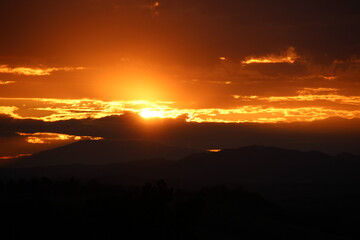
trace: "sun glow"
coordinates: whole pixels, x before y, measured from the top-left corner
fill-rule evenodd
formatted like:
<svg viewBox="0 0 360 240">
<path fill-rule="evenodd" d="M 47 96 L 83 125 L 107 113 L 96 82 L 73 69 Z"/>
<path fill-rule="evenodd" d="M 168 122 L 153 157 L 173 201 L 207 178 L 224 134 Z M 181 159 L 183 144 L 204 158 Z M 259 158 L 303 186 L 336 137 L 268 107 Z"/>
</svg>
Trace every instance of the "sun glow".
<svg viewBox="0 0 360 240">
<path fill-rule="evenodd" d="M 231 96 L 235 105 L 230 108 L 177 108 L 174 102 L 147 101 L 143 100 L 125 101 L 115 101 L 109 102 L 93 99 L 61 99 L 39 98 L 0 98 L 0 116 L 5 115 L 15 119 L 29 119 L 39 120 L 47 122 L 53 122 L 72 119 L 98 119 L 111 116 L 118 116 L 128 113 L 136 114 L 144 119 L 162 119 L 167 118 L 183 120 L 189 122 L 195 122 L 238 123 L 245 122 L 268 123 L 282 122 L 311 121 L 325 119 L 331 117 L 339 117 L 349 119 L 360 117 L 360 97 L 356 95 L 343 95 L 339 93 L 339 89 L 318 87 L 320 88 L 299 88 L 296 94 L 283 96 L 270 96 L 244 95 L 236 94 Z M 59 138 L 59 136 L 44 136 L 40 139 L 49 138 Z M 38 139 L 32 138 L 34 144 Z M 27 136 L 34 137 L 40 138 L 39 136 Z"/>
<path fill-rule="evenodd" d="M 165 118 L 164 113 L 162 111 L 147 109 L 145 109 L 143 110 L 138 114 L 143 118 Z"/>
</svg>

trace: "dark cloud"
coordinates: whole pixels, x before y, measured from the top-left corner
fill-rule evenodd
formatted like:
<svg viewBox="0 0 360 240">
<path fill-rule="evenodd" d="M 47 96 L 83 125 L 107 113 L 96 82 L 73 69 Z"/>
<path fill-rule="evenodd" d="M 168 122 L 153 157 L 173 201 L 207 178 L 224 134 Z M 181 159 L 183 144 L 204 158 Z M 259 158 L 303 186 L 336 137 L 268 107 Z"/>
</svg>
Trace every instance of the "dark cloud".
<svg viewBox="0 0 360 240">
<path fill-rule="evenodd" d="M 46 122 L 34 120 L 17 120 L 7 117 L 1 117 L 0 121 L 2 139 L 10 138 L 10 133 L 14 134 L 17 132 L 52 132 L 68 134 L 80 136 L 96 136 L 103 137 L 107 139 L 138 139 L 182 146 L 190 146 L 194 148 L 226 148 L 257 144 L 283 147 L 307 150 L 320 150 L 331 153 L 348 152 L 360 154 L 358 147 L 360 132 L 360 123 L 358 119 L 351 120 L 339 119 L 335 118 L 309 123 L 258 124 L 254 123 L 235 124 L 213 123 L 193 123 L 185 122 L 183 118 L 175 119 L 164 119 L 144 120 L 132 114 L 126 114 L 119 116 L 114 116 L 97 119 L 72 120 L 53 122 Z"/>
<path fill-rule="evenodd" d="M 338 58 L 343 59 L 359 53 L 360 24 L 359 5 L 358 1 L 270 1 L 261 0 L 253 1 L 221 0 L 201 1 L 167 0 L 159 1 L 158 14 L 154 17 L 151 8 L 155 1 L 135 0 L 131 1 L 63 0 L 48 1 L 42 0 L 29 1 L 23 0 L 3 0 L 0 6 L 0 20 L 2 35 L 0 47 L 3 57 L 37 58 L 55 62 L 86 60 L 94 63 L 98 61 L 98 56 L 107 57 L 107 61 L 121 58 L 127 55 L 161 61 L 186 64 L 204 64 L 215 61 L 219 56 L 226 55 L 238 61 L 252 54 L 270 54 L 290 46 L 296 47 L 301 55 L 307 56 L 319 61 Z"/>
</svg>

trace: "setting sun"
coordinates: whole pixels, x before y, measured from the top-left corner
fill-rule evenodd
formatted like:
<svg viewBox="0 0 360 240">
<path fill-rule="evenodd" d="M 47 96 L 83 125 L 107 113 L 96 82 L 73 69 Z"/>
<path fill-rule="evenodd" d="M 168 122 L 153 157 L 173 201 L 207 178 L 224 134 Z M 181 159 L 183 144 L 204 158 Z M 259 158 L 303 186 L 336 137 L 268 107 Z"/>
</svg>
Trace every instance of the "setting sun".
<svg viewBox="0 0 360 240">
<path fill-rule="evenodd" d="M 145 109 L 143 110 L 138 114 L 142 117 L 145 118 L 164 118 L 164 116 L 163 112 L 157 110 Z"/>
</svg>

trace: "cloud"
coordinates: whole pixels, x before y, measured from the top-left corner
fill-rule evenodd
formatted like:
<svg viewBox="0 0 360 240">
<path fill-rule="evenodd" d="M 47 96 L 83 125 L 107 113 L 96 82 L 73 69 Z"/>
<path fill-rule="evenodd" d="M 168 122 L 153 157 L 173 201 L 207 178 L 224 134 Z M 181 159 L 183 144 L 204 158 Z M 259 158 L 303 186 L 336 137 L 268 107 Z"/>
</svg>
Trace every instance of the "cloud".
<svg viewBox="0 0 360 240">
<path fill-rule="evenodd" d="M 297 91 L 300 95 L 319 94 L 336 94 L 339 90 L 340 89 L 332 88 L 304 88 Z"/>
<path fill-rule="evenodd" d="M 188 111 L 192 117 L 191 120 L 195 122 L 206 122 L 229 123 L 266 123 L 289 122 L 306 122 L 326 119 L 332 117 L 340 117 L 348 119 L 360 118 L 360 110 L 340 110 L 322 107 L 272 107 L 264 105 L 258 105 L 256 106 L 245 106 L 232 109 L 201 109 L 193 111 L 188 110 Z"/>
<path fill-rule="evenodd" d="M 11 84 L 15 83 L 17 81 L 6 81 L 0 80 L 0 85 L 4 85 Z"/>
<path fill-rule="evenodd" d="M 54 121 L 70 119 L 98 118 L 121 114 L 126 111 L 138 113 L 145 109 L 162 112 L 167 118 L 175 118 L 187 113 L 190 121 L 292 121 L 297 119 L 284 115 L 285 109 L 314 108 L 312 116 L 299 118 L 307 120 L 316 118 L 316 109 L 326 109 L 330 117 L 336 115 L 348 117 L 353 115 L 340 111 L 351 111 L 357 104 L 359 94 L 358 81 L 360 73 L 357 59 L 346 60 L 356 52 L 359 35 L 354 29 L 355 24 L 348 22 L 345 17 L 358 18 L 344 11 L 339 22 L 327 21 L 336 11 L 321 4 L 308 1 L 300 3 L 292 2 L 281 3 L 289 9 L 298 9 L 299 13 L 282 11 L 279 4 L 262 1 L 249 2 L 231 0 L 224 3 L 220 1 L 148 1 L 140 0 L 112 1 L 71 1 L 67 0 L 51 3 L 42 0 L 31 3 L 21 0 L 21 4 L 9 3 L 10 8 L 0 9 L 4 22 L 10 23 L 1 40 L 0 48 L 5 46 L 2 61 L 8 65 L 2 65 L 3 71 L 13 73 L 3 80 L 16 80 L 17 84 L 0 88 L 0 95 L 9 99 L 1 100 L 1 106 L 15 106 L 18 117 Z M 44 78 L 20 78 L 18 74 L 38 76 L 51 74 L 57 71 L 65 71 L 71 68 L 31 67 L 36 62 L 42 62 L 50 66 L 91 66 L 92 71 L 82 71 L 65 75 L 57 74 Z M 334 27 L 339 26 L 347 33 L 351 33 L 351 39 L 344 34 L 329 37 L 323 26 Z M 147 99 L 162 99 L 159 103 L 149 102 L 142 104 L 128 100 Z M 308 89 L 339 89 L 339 92 L 315 92 Z M 235 99 L 230 96 L 259 96 L 255 99 L 241 97 Z M 162 12 L 153 18 L 149 9 Z M 22 100 L 10 99 L 15 96 L 30 97 Z M 16 39 L 25 39 L 22 43 L 15 47 Z M 352 9 L 351 4 L 342 4 L 342 8 Z M 256 107 L 251 115 L 245 111 L 252 107 Z M 306 16 L 307 9 L 310 5 L 313 12 Z M 23 56 L 9 60 L 5 56 Z M 14 105 L 5 101 L 18 101 Z M 22 11 L 30 14 L 24 17 Z M 346 44 L 339 44 L 339 39 Z"/>
<path fill-rule="evenodd" d="M 41 68 L 21 67 L 10 67 L 7 65 L 0 65 L 0 73 L 16 74 L 20 75 L 33 76 L 44 76 L 49 75 L 54 72 L 57 71 L 67 71 L 82 70 L 86 68 L 80 67 L 74 67 L 76 68 L 71 67 L 67 67 L 57 68 L 53 67 L 49 68 Z"/>
<path fill-rule="evenodd" d="M 21 118 L 21 116 L 18 116 L 20 115 L 14 113 L 17 109 L 18 111 L 18 107 L 14 106 L 0 106 L 0 114 L 2 114 L 10 116 L 16 118 Z"/>
<path fill-rule="evenodd" d="M 262 96 L 264 97 L 256 96 L 247 96 L 233 95 L 234 99 L 245 101 L 254 101 L 259 100 L 257 101 L 276 102 L 284 103 L 287 102 L 306 102 L 325 101 L 351 105 L 360 106 L 360 96 L 347 96 L 336 94 L 338 91 L 338 89 L 332 88 L 304 88 L 297 91 L 299 95 L 293 96 Z M 323 106 L 319 108 L 324 108 Z"/>
<path fill-rule="evenodd" d="M 170 102 L 132 101 L 113 101 L 109 102 L 91 99 L 40 99 L 42 98 L 28 99 L 21 98 L 8 99 L 4 98 L 0 99 L 0 105 L 2 101 L 10 102 L 16 106 L 0 108 L 0 113 L 7 114 L 18 119 L 34 119 L 52 122 L 64 120 L 83 119 L 91 118 L 94 119 L 100 119 L 108 116 L 119 115 L 129 112 L 139 116 L 145 111 L 156 113 L 153 117 L 160 116 L 164 118 L 176 119 L 180 117 L 186 116 L 186 120 L 190 122 L 218 122 L 229 123 L 252 122 L 263 123 L 280 122 L 311 121 L 323 119 L 336 116 L 349 119 L 360 117 L 360 112 L 358 108 L 360 105 L 360 96 L 348 96 L 336 94 L 337 89 L 327 88 L 302 88 L 297 91 L 298 94 L 293 96 L 259 96 L 255 95 L 251 96 L 233 95 L 233 106 L 225 108 L 189 108 L 186 106 L 181 108 Z M 301 107 L 300 103 L 308 103 Z"/>
<path fill-rule="evenodd" d="M 108 139 L 139 139 L 164 143 L 173 145 L 197 147 L 207 149 L 217 149 L 255 144 L 297 148 L 309 150 L 315 149 L 330 152 L 344 151 L 359 152 L 357 139 L 360 133 L 359 119 L 348 120 L 337 118 L 305 123 L 246 123 L 208 123 L 188 122 L 177 119 L 155 119 L 151 121 L 145 121 L 135 114 L 128 113 L 120 116 L 113 116 L 97 119 L 88 119 L 68 120 L 52 122 L 46 122 L 39 120 L 0 118 L 0 126 L 15 132 L 28 133 L 23 136 L 18 136 L 20 142 L 13 144 L 13 151 L 9 152 L 7 147 L 0 149 L 0 156 L 12 156 L 22 153 L 34 152 L 34 148 L 38 150 L 55 146 L 47 144 L 35 144 L 27 142 L 28 137 L 44 137 L 44 142 L 49 137 L 55 137 L 54 143 L 63 143 L 67 141 L 56 140 L 58 135 L 54 133 L 76 136 L 96 136 Z M 287 114 L 295 116 L 312 115 L 312 111 L 317 109 L 306 109 L 289 109 Z M 0 143 L 7 146 L 12 138 L 7 135 L 1 138 Z M 255 108 L 242 109 L 250 114 L 254 111 L 259 112 Z M 263 111 L 276 113 L 277 109 L 264 109 Z M 18 148 L 24 143 L 26 147 Z M 70 142 L 76 140 L 72 136 Z"/>
<path fill-rule="evenodd" d="M 5 160 L 12 159 L 16 158 L 23 157 L 31 155 L 32 154 L 16 154 L 18 155 L 8 156 L 0 156 L 0 160 Z M 0 166 L 2 166 L 3 162 L 0 164 Z"/>
<path fill-rule="evenodd" d="M 58 141 L 66 141 L 73 140 L 71 141 L 88 140 L 99 140 L 104 139 L 100 137 L 84 136 L 78 136 L 66 134 L 54 133 L 44 132 L 26 133 L 22 133 L 18 132 L 17 134 L 21 136 L 25 136 L 25 140 L 29 143 L 36 144 L 47 144 L 52 143 Z"/>
<path fill-rule="evenodd" d="M 268 55 L 260 57 L 247 57 L 246 60 L 242 61 L 242 64 L 256 64 L 275 63 L 293 63 L 299 58 L 300 58 L 297 54 L 294 47 L 289 47 L 285 52 L 279 55 L 273 54 Z"/>
</svg>

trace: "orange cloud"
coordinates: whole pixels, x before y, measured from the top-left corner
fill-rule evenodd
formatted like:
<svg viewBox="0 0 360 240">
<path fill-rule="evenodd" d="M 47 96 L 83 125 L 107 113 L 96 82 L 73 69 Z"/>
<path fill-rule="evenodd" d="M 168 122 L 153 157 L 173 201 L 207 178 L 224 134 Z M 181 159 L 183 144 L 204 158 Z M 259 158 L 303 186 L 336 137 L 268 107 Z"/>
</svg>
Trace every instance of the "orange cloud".
<svg viewBox="0 0 360 240">
<path fill-rule="evenodd" d="M 186 108 L 178 108 L 171 102 L 129 101 L 116 101 L 108 102 L 99 100 L 83 99 L 13 99 L 14 107 L 6 107 L 0 108 L 0 112 L 7 114 L 15 118 L 28 118 L 37 119 L 50 122 L 55 121 L 73 119 L 98 118 L 114 115 L 120 115 L 126 112 L 131 112 L 148 117 L 175 118 L 182 116 L 187 116 L 186 120 L 192 122 L 222 122 L 226 123 L 249 122 L 257 122 L 261 123 L 278 122 L 309 121 L 324 119 L 329 117 L 356 118 L 360 118 L 360 110 L 353 108 L 360 105 L 360 97 L 356 96 L 345 96 L 336 94 L 337 89 L 329 88 L 305 88 L 298 91 L 299 95 L 293 96 L 271 96 L 267 97 L 253 96 L 245 96 L 237 95 L 233 96 L 242 106 L 235 107 L 227 109 L 217 108 L 202 108 L 198 109 Z M 317 103 L 310 107 L 299 107 L 299 102 L 314 102 L 319 100 L 337 103 L 341 103 L 343 106 L 332 107 L 327 104 Z M 43 142 L 44 140 L 35 135 L 30 141 L 35 142 Z M 60 139 L 58 135 L 51 138 Z M 289 103 L 284 107 L 284 102 Z M 31 109 L 22 109 L 27 107 Z M 0 99 L 0 103 L 4 98 Z"/>
<path fill-rule="evenodd" d="M 0 106 L 0 114 L 3 114 L 8 115 L 14 118 L 20 118 L 22 117 L 14 113 L 18 108 L 14 106 Z"/>
<path fill-rule="evenodd" d="M 223 84 L 228 85 L 233 83 L 230 81 L 209 81 L 209 82 L 217 84 Z"/>
<path fill-rule="evenodd" d="M 37 144 L 44 144 L 51 143 L 55 141 L 59 141 L 72 140 L 76 141 L 83 140 L 99 140 L 104 139 L 100 137 L 84 136 L 79 136 L 64 134 L 55 133 L 43 132 L 38 132 L 34 133 L 16 133 L 21 136 L 26 136 L 26 140 L 28 143 Z"/>
<path fill-rule="evenodd" d="M 257 100 L 271 102 L 293 102 L 316 101 L 320 100 L 343 104 L 356 105 L 360 105 L 360 96 L 346 96 L 337 94 L 338 89 L 334 88 L 304 88 L 297 91 L 299 95 L 293 96 L 271 96 L 267 97 L 253 96 L 249 96 L 233 95 L 234 99 L 245 101 L 252 101 Z"/>
<path fill-rule="evenodd" d="M 4 81 L 0 80 L 0 85 L 5 85 L 15 83 L 15 81 Z"/>
<path fill-rule="evenodd" d="M 207 149 L 208 152 L 219 152 L 223 149 Z"/>
<path fill-rule="evenodd" d="M 326 101 L 343 104 L 360 105 L 360 96 L 346 96 L 334 94 L 319 94 L 321 95 L 313 94 L 308 94 L 306 95 L 292 96 L 278 97 L 274 97 L 262 98 L 260 99 L 266 100 L 270 102 L 274 102 L 295 101 L 314 101 L 321 100 Z"/>
<path fill-rule="evenodd" d="M 360 110 L 356 111 L 328 109 L 323 107 L 311 107 L 289 108 L 282 108 L 259 106 L 245 106 L 234 109 L 215 109 L 197 110 L 191 113 L 191 121 L 200 122 L 208 122 L 231 123 L 253 122 L 260 123 L 290 122 L 301 121 L 311 121 L 324 119 L 336 116 L 349 119 L 360 117 Z"/>
<path fill-rule="evenodd" d="M 13 68 L 8 66 L 9 65 L 0 65 L 0 73 L 4 73 L 15 74 L 30 76 L 43 76 L 50 75 L 52 72 L 57 71 L 66 71 L 81 70 L 86 69 L 82 67 L 78 67 L 72 68 L 73 67 L 54 68 L 56 67 L 48 68 L 41 68 L 21 67 L 17 67 Z"/>
<path fill-rule="evenodd" d="M 298 93 L 301 95 L 307 94 L 322 93 L 328 93 L 328 94 L 332 93 L 336 93 L 340 90 L 336 88 L 304 88 L 300 90 L 298 90 Z"/>
<path fill-rule="evenodd" d="M 294 63 L 299 57 L 296 52 L 294 47 L 289 47 L 283 54 L 279 55 L 273 54 L 265 56 L 259 57 L 249 57 L 244 61 L 241 63 L 244 64 L 265 63 Z"/>
<path fill-rule="evenodd" d="M 19 155 L 11 156 L 4 156 L 0 157 L 0 160 L 5 160 L 17 158 L 32 155 L 30 154 L 17 154 Z"/>
<path fill-rule="evenodd" d="M 319 75 L 308 75 L 310 76 L 300 77 L 298 78 L 301 79 L 309 79 L 318 78 L 330 81 L 333 80 L 337 79 L 339 77 L 335 76 Z"/>
</svg>

